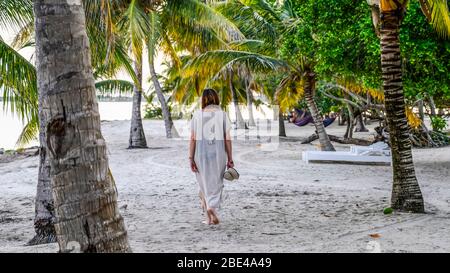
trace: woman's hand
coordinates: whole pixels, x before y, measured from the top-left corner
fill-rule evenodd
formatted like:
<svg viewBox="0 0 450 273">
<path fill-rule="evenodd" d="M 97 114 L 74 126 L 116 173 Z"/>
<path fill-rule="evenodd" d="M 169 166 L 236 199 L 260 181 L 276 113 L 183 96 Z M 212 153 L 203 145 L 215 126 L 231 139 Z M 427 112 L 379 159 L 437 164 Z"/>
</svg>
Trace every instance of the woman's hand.
<svg viewBox="0 0 450 273">
<path fill-rule="evenodd" d="M 234 167 L 234 163 L 233 160 L 228 160 L 227 165 L 228 168 L 233 168 Z"/>
<path fill-rule="evenodd" d="M 190 159 L 190 164 L 192 172 L 196 173 L 197 171 L 198 173 L 198 169 L 196 164 L 194 160 L 192 159 Z"/>
</svg>

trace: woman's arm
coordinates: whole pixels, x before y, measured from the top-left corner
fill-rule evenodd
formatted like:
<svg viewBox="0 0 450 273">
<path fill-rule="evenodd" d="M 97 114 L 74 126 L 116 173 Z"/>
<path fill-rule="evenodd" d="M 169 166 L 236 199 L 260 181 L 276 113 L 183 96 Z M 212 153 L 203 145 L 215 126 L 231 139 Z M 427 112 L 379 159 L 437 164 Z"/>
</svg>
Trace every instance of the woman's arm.
<svg viewBox="0 0 450 273">
<path fill-rule="evenodd" d="M 194 131 L 192 131 L 191 134 L 189 148 L 189 157 L 191 169 L 194 172 L 198 172 L 198 169 L 194 160 L 196 144 L 196 139 Z"/>
<path fill-rule="evenodd" d="M 230 168 L 234 167 L 234 164 L 232 156 L 232 147 L 231 136 L 229 132 L 228 131 L 225 135 L 225 148 L 227 155 L 228 159 L 227 166 Z"/>
</svg>

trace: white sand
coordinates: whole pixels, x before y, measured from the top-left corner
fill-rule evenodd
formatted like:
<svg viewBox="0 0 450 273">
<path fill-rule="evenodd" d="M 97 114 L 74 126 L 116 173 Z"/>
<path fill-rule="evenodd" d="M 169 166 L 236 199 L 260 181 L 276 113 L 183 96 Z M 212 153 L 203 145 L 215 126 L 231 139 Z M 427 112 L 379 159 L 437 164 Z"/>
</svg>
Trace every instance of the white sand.
<svg viewBox="0 0 450 273">
<path fill-rule="evenodd" d="M 427 214 L 395 213 L 391 215 L 384 215 L 381 210 L 389 205 L 391 186 L 391 168 L 382 166 L 333 165 L 304 164 L 301 160 L 301 151 L 316 148 L 312 145 L 302 145 L 298 142 L 283 142 L 268 149 L 253 139 L 247 142 L 241 138 L 234 143 L 235 163 L 241 175 L 239 182 L 226 182 L 224 208 L 220 215 L 222 222 L 219 226 L 207 226 L 201 223 L 202 218 L 194 176 L 190 171 L 187 159 L 187 140 L 165 140 L 162 121 L 145 121 L 144 125 L 150 149 L 142 150 L 127 150 L 129 121 L 103 122 L 103 130 L 110 152 L 110 163 L 119 191 L 119 205 L 128 228 L 130 244 L 135 252 L 367 252 L 373 249 L 385 252 L 450 252 L 450 147 L 435 149 L 415 149 L 414 154 L 417 176 L 420 182 L 426 203 Z M 38 156 L 0 164 L 0 252 L 57 252 L 57 244 L 29 247 L 24 245 L 33 235 L 34 198 L 37 179 Z M 306 137 L 314 131 L 312 126 L 300 128 L 287 123 L 287 135 Z M 341 135 L 346 130 L 335 123 L 328 130 L 329 134 Z M 371 133 L 356 133 L 355 137 L 370 137 Z M 334 144 L 338 150 L 347 149 L 347 145 Z M 379 234 L 380 238 L 371 238 L 369 234 Z"/>
</svg>

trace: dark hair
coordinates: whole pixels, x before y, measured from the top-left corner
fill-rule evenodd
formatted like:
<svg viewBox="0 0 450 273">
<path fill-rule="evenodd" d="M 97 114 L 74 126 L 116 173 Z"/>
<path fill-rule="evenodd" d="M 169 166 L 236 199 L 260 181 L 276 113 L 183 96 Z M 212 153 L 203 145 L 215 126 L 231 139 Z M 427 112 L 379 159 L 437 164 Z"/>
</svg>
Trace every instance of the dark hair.
<svg viewBox="0 0 450 273">
<path fill-rule="evenodd" d="M 202 109 L 210 105 L 219 105 L 219 98 L 217 92 L 213 89 L 211 89 L 207 88 L 209 89 L 205 89 L 202 94 L 202 99 L 201 101 L 202 105 Z"/>
</svg>

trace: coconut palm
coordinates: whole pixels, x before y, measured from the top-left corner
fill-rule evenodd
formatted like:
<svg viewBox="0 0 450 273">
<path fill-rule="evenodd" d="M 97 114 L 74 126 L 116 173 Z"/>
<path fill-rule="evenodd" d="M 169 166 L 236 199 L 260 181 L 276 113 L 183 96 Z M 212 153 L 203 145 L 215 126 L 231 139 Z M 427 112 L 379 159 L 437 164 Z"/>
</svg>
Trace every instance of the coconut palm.
<svg viewBox="0 0 450 273">
<path fill-rule="evenodd" d="M 0 23 L 18 32 L 10 46 L 4 41 L 0 39 L 0 86 L 3 91 L 3 102 L 12 112 L 19 115 L 26 124 L 18 140 L 17 145 L 22 146 L 30 142 L 39 132 L 40 148 L 40 157 L 37 192 L 35 206 L 35 217 L 34 224 L 36 235 L 28 244 L 48 243 L 55 241 L 53 199 L 51 194 L 50 173 L 50 166 L 47 158 L 45 136 L 45 121 L 43 116 L 39 118 L 40 108 L 38 104 L 36 70 L 33 64 L 21 56 L 16 50 L 27 47 L 34 46 L 34 28 L 32 0 L 10 1 L 5 0 L 1 2 L 2 8 L 0 14 Z M 102 24 L 97 16 L 90 15 L 87 25 L 89 40 L 95 40 L 91 47 L 93 67 L 95 67 L 94 76 L 98 79 L 110 77 L 116 73 L 119 68 L 123 68 L 127 71 L 132 73 L 132 69 L 127 56 L 121 45 L 121 40 L 118 36 L 113 42 L 108 43 L 108 37 L 104 34 Z M 101 93 L 130 92 L 130 83 L 125 81 L 101 80 L 95 84 L 97 89 Z M 94 5 L 97 1 L 89 1 L 89 5 Z M 134 78 L 133 74 L 129 75 Z"/>
<path fill-rule="evenodd" d="M 285 1 L 280 11 L 275 10 L 271 5 L 264 1 L 251 2 L 234 0 L 217 6 L 217 10 L 221 12 L 240 27 L 242 32 L 252 39 L 229 44 L 231 49 L 210 51 L 203 54 L 190 61 L 184 68 L 184 77 L 191 77 L 194 73 L 208 79 L 216 79 L 216 74 L 230 67 L 242 67 L 253 72 L 265 73 L 269 72 L 268 68 L 281 69 L 285 77 L 281 82 L 277 94 L 277 100 L 282 111 L 297 103 L 299 99 L 305 98 L 309 109 L 313 117 L 319 139 L 321 150 L 334 151 L 334 147 L 331 143 L 323 125 L 323 121 L 314 99 L 316 80 L 314 69 L 314 61 L 301 55 L 289 60 L 281 58 L 278 52 L 278 46 L 282 38 L 282 34 L 292 30 L 299 26 L 299 20 L 294 11 L 290 8 L 289 1 Z"/>
<path fill-rule="evenodd" d="M 178 136 L 173 124 L 171 115 L 155 66 L 155 55 L 161 50 L 172 59 L 172 64 L 177 67 L 180 62 L 177 52 L 181 51 L 196 52 L 203 52 L 211 48 L 216 48 L 224 43 L 223 41 L 228 36 L 227 29 L 236 29 L 232 24 L 202 1 L 194 0 L 179 1 L 181 0 L 151 1 L 134 0 L 130 1 L 118 1 L 117 7 L 118 13 L 123 13 L 118 22 L 118 26 L 121 31 L 127 34 L 133 56 L 140 56 L 146 45 L 148 52 L 148 62 L 150 73 L 150 78 L 161 106 L 166 130 L 166 136 L 169 138 Z"/>
<path fill-rule="evenodd" d="M 41 116 L 45 118 L 45 141 L 51 167 L 51 178 L 55 213 L 57 220 L 55 227 L 61 251 L 66 251 L 67 244 L 72 241 L 78 242 L 82 252 L 126 252 L 130 250 L 124 223 L 117 206 L 117 194 L 114 179 L 109 169 L 105 142 L 101 133 L 89 47 L 89 42 L 85 27 L 85 16 L 82 4 L 78 1 L 68 1 L 61 3 L 45 0 L 34 0 L 37 70 L 38 89 L 42 107 Z M 73 58 L 76 51 L 78 58 Z M 64 49 L 59 44 L 65 44 Z"/>
<path fill-rule="evenodd" d="M 381 60 L 383 84 L 385 99 L 386 115 L 390 136 L 393 164 L 393 185 L 391 201 L 391 206 L 396 209 L 415 212 L 424 212 L 424 206 L 423 197 L 416 176 L 413 162 L 409 132 L 410 131 L 405 112 L 405 103 L 402 80 L 402 69 L 399 34 L 400 26 L 402 20 L 407 9 L 408 0 L 372 0 L 368 3 L 373 6 L 375 11 L 379 10 L 380 16 L 373 16 L 376 29 L 379 29 L 381 49 Z M 425 15 L 436 29 L 436 31 L 444 37 L 450 37 L 450 18 L 447 0 L 419 0 Z"/>
</svg>

